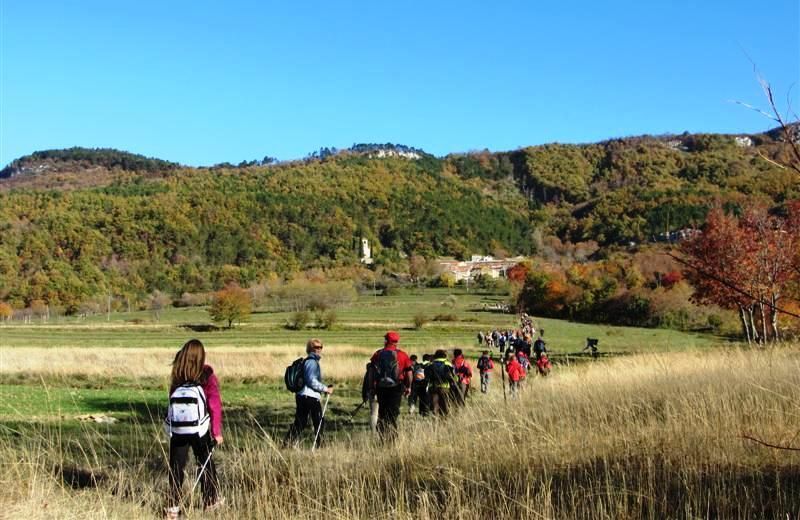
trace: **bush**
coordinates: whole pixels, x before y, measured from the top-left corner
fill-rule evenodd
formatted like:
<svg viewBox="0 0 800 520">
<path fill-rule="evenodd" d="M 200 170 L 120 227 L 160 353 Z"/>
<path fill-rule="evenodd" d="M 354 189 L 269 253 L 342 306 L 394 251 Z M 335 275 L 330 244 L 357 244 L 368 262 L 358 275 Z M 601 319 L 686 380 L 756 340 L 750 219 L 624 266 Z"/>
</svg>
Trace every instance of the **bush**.
<svg viewBox="0 0 800 520">
<path fill-rule="evenodd" d="M 317 314 L 316 320 L 317 326 L 323 329 L 331 330 L 335 327 L 338 317 L 334 310 L 328 310 L 328 311 Z"/>
<path fill-rule="evenodd" d="M 430 320 L 425 314 L 421 313 L 417 313 L 413 318 L 414 328 L 418 330 L 422 329 Z"/>
<path fill-rule="evenodd" d="M 285 327 L 291 330 L 302 330 L 306 327 L 310 320 L 310 315 L 308 311 L 304 310 L 300 310 L 293 313 L 290 319 L 286 322 Z"/>
<path fill-rule="evenodd" d="M 457 315 L 450 313 L 446 314 L 439 314 L 434 317 L 433 320 L 434 321 L 455 322 L 459 320 Z"/>
</svg>

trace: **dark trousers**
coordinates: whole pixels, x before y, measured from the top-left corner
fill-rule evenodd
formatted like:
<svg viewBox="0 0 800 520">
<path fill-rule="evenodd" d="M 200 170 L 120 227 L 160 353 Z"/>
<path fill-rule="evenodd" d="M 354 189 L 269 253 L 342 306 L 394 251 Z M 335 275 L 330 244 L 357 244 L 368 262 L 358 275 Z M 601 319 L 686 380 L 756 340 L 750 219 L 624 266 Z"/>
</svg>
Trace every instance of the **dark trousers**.
<svg viewBox="0 0 800 520">
<path fill-rule="evenodd" d="M 216 502 L 219 484 L 214 460 L 210 456 L 213 445 L 210 432 L 202 437 L 196 434 L 187 435 L 173 434 L 170 440 L 169 463 L 170 468 L 169 475 L 169 497 L 171 506 L 179 506 L 181 502 L 181 489 L 184 478 L 184 471 L 187 463 L 189 448 L 193 451 L 199 472 L 203 464 L 207 462 L 201 478 L 201 487 L 204 505 L 208 506 Z"/>
<path fill-rule="evenodd" d="M 296 412 L 294 422 L 290 427 L 285 440 L 285 444 L 292 442 L 296 442 L 302 432 L 306 427 L 310 415 L 314 431 L 315 437 L 318 430 L 320 431 L 317 441 L 316 448 L 320 445 L 322 440 L 324 425 L 320 425 L 323 421 L 322 414 L 322 409 L 320 400 L 316 398 L 295 394 L 296 404 Z"/>
<path fill-rule="evenodd" d="M 377 430 L 379 437 L 383 440 L 393 441 L 397 435 L 397 420 L 400 413 L 400 407 L 402 402 L 403 392 L 403 386 L 399 385 L 395 388 L 377 388 L 376 393 L 379 406 L 378 411 L 379 415 L 378 417 Z"/>
<path fill-rule="evenodd" d="M 432 387 L 428 392 L 431 400 L 431 412 L 435 415 L 439 415 L 444 416 L 448 414 L 450 397 L 449 396 L 450 391 L 449 388 Z"/>
<path fill-rule="evenodd" d="M 426 415 L 428 411 L 428 405 L 426 391 L 427 384 L 424 380 L 422 381 L 413 381 L 411 389 L 411 393 L 409 397 L 409 406 L 417 406 L 419 411 L 420 415 Z"/>
</svg>

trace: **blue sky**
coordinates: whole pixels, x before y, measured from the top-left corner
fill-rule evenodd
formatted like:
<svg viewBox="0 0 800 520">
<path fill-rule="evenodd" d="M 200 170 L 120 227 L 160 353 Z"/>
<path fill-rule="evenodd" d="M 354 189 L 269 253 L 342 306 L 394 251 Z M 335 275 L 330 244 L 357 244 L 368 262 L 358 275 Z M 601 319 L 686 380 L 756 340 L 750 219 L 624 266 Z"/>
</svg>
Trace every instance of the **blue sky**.
<svg viewBox="0 0 800 520">
<path fill-rule="evenodd" d="M 386 2 L 326 1 L 282 2 L 178 0 L 98 1 L 0 0 L 0 165 L 36 150 L 74 146 L 111 147 L 194 165 L 270 157 L 297 159 L 323 146 L 347 147 L 358 142 L 394 142 L 420 147 L 436 155 L 476 149 L 504 150 L 549 142 L 589 142 L 626 135 L 673 132 L 756 132 L 771 126 L 768 120 L 730 102 L 734 99 L 764 105 L 750 58 L 783 100 L 800 77 L 800 17 L 797 0 L 773 0 L 764 8 L 751 1 L 599 2 L 470 1 Z M 790 94 L 797 106 L 800 84 Z"/>
</svg>

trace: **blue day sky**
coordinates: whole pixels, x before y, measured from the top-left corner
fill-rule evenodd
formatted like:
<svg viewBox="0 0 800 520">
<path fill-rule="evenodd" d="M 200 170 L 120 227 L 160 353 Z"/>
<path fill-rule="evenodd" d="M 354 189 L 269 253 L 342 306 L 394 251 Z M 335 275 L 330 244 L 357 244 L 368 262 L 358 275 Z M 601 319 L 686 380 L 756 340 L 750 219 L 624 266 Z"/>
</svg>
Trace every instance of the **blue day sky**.
<svg viewBox="0 0 800 520">
<path fill-rule="evenodd" d="M 417 1 L 396 2 L 314 1 L 283 2 L 179 0 L 95 1 L 0 0 L 0 165 L 37 150 L 75 146 L 111 147 L 195 166 L 273 157 L 296 159 L 324 146 L 344 148 L 358 142 L 393 142 L 419 147 L 437 155 L 486 148 L 496 151 L 549 142 L 590 142 L 627 135 L 691 132 L 758 132 L 772 126 L 766 118 L 732 103 L 733 99 L 765 106 L 753 72 L 753 61 L 784 102 L 788 94 L 797 105 L 800 73 L 800 17 L 797 0 L 772 0 L 762 6 L 750 0 L 649 2 Z"/>
</svg>

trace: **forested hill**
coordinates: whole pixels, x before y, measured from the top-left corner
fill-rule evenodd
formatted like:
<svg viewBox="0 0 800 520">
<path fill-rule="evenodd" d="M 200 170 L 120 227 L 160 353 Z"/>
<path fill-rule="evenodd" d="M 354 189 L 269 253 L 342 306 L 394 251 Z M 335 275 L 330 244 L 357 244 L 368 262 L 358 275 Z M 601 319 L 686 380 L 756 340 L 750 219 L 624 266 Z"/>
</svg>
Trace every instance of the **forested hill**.
<svg viewBox="0 0 800 520">
<path fill-rule="evenodd" d="M 701 224 L 709 204 L 717 198 L 735 207 L 746 199 L 760 199 L 779 210 L 785 200 L 800 196 L 797 179 L 759 156 L 785 160 L 780 135 L 686 135 L 627 138 L 586 145 L 546 145 L 499 153 L 479 152 L 436 158 L 411 148 L 391 145 L 403 153 L 379 153 L 383 145 L 367 145 L 333 153 L 315 154 L 302 161 L 273 164 L 273 159 L 197 169 L 113 150 L 74 149 L 39 152 L 11 163 L 0 180 L 0 300 L 22 305 L 36 299 L 71 308 L 102 293 L 142 297 L 156 289 L 174 294 L 212 290 L 231 280 L 244 284 L 310 267 L 343 267 L 358 264 L 357 240 L 363 236 L 371 243 L 377 264 L 389 271 L 403 270 L 409 255 L 462 257 L 478 253 L 530 254 L 542 236 L 552 235 L 571 241 L 595 240 L 605 245 L 645 241 L 661 232 Z"/>
</svg>

